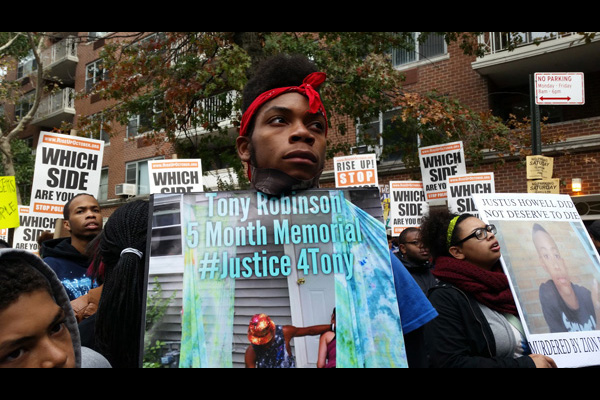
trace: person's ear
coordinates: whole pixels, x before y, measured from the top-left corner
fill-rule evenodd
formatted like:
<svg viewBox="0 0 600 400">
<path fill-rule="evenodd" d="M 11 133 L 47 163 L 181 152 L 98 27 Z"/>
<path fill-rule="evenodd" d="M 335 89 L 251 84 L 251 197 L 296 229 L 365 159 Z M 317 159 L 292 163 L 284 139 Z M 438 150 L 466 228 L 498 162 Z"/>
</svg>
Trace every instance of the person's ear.
<svg viewBox="0 0 600 400">
<path fill-rule="evenodd" d="M 461 260 L 465 258 L 465 256 L 462 250 L 459 246 L 451 246 L 448 251 L 449 251 L 450 255 L 451 255 L 455 258 Z"/>
<path fill-rule="evenodd" d="M 400 244 L 399 247 L 399 251 L 404 255 L 406 251 L 406 245 L 404 244 Z"/>
<path fill-rule="evenodd" d="M 70 228 L 70 224 L 68 220 L 64 220 L 63 218 L 63 228 L 68 231 L 70 232 L 71 231 Z"/>
<path fill-rule="evenodd" d="M 250 160 L 250 152 L 251 140 L 249 137 L 245 136 L 238 136 L 236 139 L 236 146 L 239 158 L 244 162 L 249 162 Z"/>
</svg>

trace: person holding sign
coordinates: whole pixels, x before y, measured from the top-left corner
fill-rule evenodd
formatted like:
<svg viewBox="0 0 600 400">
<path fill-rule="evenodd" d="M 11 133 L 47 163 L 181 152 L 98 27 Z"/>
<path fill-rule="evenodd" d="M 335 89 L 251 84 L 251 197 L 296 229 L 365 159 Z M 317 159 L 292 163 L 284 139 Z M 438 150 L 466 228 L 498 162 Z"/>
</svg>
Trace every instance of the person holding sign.
<svg viewBox="0 0 600 400">
<path fill-rule="evenodd" d="M 441 282 L 429 291 L 429 299 L 440 315 L 427 325 L 425 330 L 431 365 L 435 367 L 487 367 L 520 368 L 535 367 L 539 368 L 556 367 L 554 360 L 544 355 L 530 354 L 508 280 L 500 264 L 500 247 L 495 236 L 496 228 L 469 214 L 454 215 L 448 209 L 430 210 L 421 223 L 421 238 L 433 255 L 435 266 L 433 273 Z"/>
<path fill-rule="evenodd" d="M 568 332 L 591 331 L 597 329 L 597 318 L 593 298 L 598 299 L 597 288 L 595 296 L 586 288 L 573 283 L 569 277 L 568 268 L 560 253 L 559 248 L 550 234 L 540 225 L 540 224 L 534 223 L 532 230 L 532 239 L 542 265 L 544 269 L 550 276 L 550 280 L 540 285 L 539 294 L 543 314 L 551 332 Z"/>
<path fill-rule="evenodd" d="M 101 232 L 103 224 L 101 209 L 97 200 L 90 194 L 81 193 L 75 196 L 64 205 L 63 212 L 63 227 L 70 232 L 70 237 L 53 239 L 42 242 L 41 253 L 45 262 L 54 270 L 66 289 L 70 299 L 73 300 L 88 293 L 96 284 L 86 275 L 90 262 L 86 252 L 86 246 Z"/>
<path fill-rule="evenodd" d="M 239 158 L 248 165 L 248 174 L 253 188 L 269 195 L 277 195 L 295 190 L 317 188 L 324 165 L 326 153 L 328 118 L 317 89 L 325 82 L 325 74 L 317 71 L 316 66 L 303 56 L 280 55 L 262 62 L 243 91 L 243 115 L 236 144 Z M 397 258 L 389 251 L 403 332 L 405 335 L 419 328 L 437 315 L 418 286 Z M 406 339 L 406 346 L 410 364 L 410 345 Z"/>
</svg>

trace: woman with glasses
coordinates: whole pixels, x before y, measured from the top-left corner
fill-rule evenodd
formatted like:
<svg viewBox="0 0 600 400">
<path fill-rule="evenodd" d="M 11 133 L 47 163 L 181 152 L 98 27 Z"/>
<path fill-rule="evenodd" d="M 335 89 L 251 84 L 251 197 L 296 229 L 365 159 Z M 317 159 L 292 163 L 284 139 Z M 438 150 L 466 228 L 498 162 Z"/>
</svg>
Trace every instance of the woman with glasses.
<svg viewBox="0 0 600 400">
<path fill-rule="evenodd" d="M 446 209 L 433 209 L 423 219 L 421 226 L 421 239 L 433 256 L 435 266 L 433 273 L 440 282 L 428 292 L 429 299 L 440 315 L 427 325 L 425 330 L 431 367 L 460 367 L 471 368 L 494 367 L 499 368 L 522 367 L 557 367 L 550 357 L 537 354 L 530 354 L 508 280 L 501 267 L 500 260 L 500 247 L 495 236 L 496 228 L 469 214 L 452 214 Z"/>
</svg>

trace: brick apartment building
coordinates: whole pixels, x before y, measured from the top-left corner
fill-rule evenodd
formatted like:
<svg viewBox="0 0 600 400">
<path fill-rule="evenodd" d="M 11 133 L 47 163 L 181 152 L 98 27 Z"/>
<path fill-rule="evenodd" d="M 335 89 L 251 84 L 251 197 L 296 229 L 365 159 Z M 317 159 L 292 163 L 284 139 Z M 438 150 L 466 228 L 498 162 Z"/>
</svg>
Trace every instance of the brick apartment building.
<svg viewBox="0 0 600 400">
<path fill-rule="evenodd" d="M 600 42 L 596 40 L 589 44 L 579 42 L 579 36 L 566 34 L 534 45 L 536 32 L 530 32 L 523 37 L 525 44 L 512 51 L 507 51 L 501 33 L 488 33 L 480 39 L 486 44 L 487 54 L 479 58 L 467 55 L 454 42 L 448 45 L 440 38 L 434 36 L 413 53 L 393 51 L 394 66 L 402 71 L 406 77 L 405 88 L 410 91 L 427 92 L 433 90 L 456 99 L 476 111 L 493 110 L 495 114 L 506 117 L 510 113 L 522 116 L 529 116 L 529 75 L 537 72 L 583 72 L 585 77 L 585 105 L 540 106 L 540 113 L 549 118 L 545 128 L 563 133 L 567 140 L 542 149 L 542 154 L 554 157 L 554 177 L 560 178 L 560 193 L 576 196 L 583 219 L 595 219 L 600 210 L 600 173 L 598 152 L 600 147 L 600 53 Z M 27 139 L 35 149 L 38 132 L 51 130 L 66 122 L 76 127 L 80 116 L 99 114 L 107 105 L 106 101 L 93 97 L 77 98 L 76 94 L 83 93 L 97 80 L 102 78 L 101 60 L 99 54 L 105 42 L 106 32 L 54 32 L 55 41 L 44 53 L 44 63 L 50 74 L 60 79 L 61 90 L 49 98 L 44 99 L 34 121 L 20 137 Z M 117 127 L 112 137 L 104 136 L 106 143 L 104 155 L 100 198 L 106 217 L 124 200 L 125 196 L 116 194 L 115 187 L 123 183 L 135 185 L 138 197 L 148 193 L 145 181 L 146 161 L 153 158 L 171 158 L 174 152 L 168 143 L 159 148 L 137 133 L 135 117 L 129 125 Z M 479 172 L 494 171 L 496 192 L 526 192 L 525 169 L 513 161 L 496 170 L 491 163 L 478 168 Z M 380 160 L 378 167 L 380 184 L 385 184 L 391 180 L 406 180 L 411 176 L 400 159 Z M 6 78 L 22 80 L 23 88 L 27 87 L 27 72 L 32 70 L 32 59 L 21 61 L 16 75 Z M 330 159 L 322 176 L 322 186 L 333 187 L 333 165 Z M 582 178 L 582 191 L 575 193 L 571 191 L 571 178 Z M 380 120 L 368 122 L 384 125 L 394 112 L 382 113 Z M 22 104 L 13 109 L 8 104 L 5 108 L 6 114 L 23 112 Z M 342 140 L 356 140 L 356 135 L 346 135 Z M 215 188 L 211 179 L 207 178 L 208 188 Z M 340 140 L 334 133 L 329 140 Z"/>
<path fill-rule="evenodd" d="M 507 117 L 511 113 L 519 117 L 530 117 L 530 75 L 539 72 L 583 72 L 585 81 L 585 105 L 539 105 L 540 115 L 549 118 L 544 122 L 546 134 L 558 133 L 564 137 L 563 141 L 542 148 L 542 155 L 554 157 L 554 178 L 560 178 L 560 193 L 572 195 L 584 222 L 600 218 L 600 71 L 598 67 L 600 43 L 596 40 L 588 44 L 583 43 L 578 35 L 563 34 L 535 45 L 536 34 L 548 34 L 540 32 L 529 32 L 523 36 L 524 44 L 513 51 L 507 51 L 502 33 L 488 32 L 480 39 L 486 46 L 486 55 L 480 58 L 465 55 L 456 43 L 446 45 L 441 38 L 433 38 L 420 47 L 421 60 L 418 53 L 410 55 L 400 52 L 394 57 L 395 67 L 403 71 L 406 78 L 404 86 L 407 91 L 427 92 L 433 90 L 458 100 L 475 111 L 492 110 L 496 116 Z M 510 161 L 498 169 L 493 166 L 493 155 L 488 164 L 480 166 L 476 172 L 494 172 L 496 192 L 527 192 L 526 169 L 515 160 Z M 392 180 L 410 180 L 410 174 L 398 160 L 380 161 L 378 166 L 379 182 L 384 184 Z M 582 189 L 578 192 L 572 191 L 571 183 L 573 178 L 582 179 Z M 323 174 L 323 180 L 332 179 L 330 174 Z M 467 172 L 474 171 L 467 163 Z M 385 124 L 385 117 L 379 122 Z"/>
</svg>

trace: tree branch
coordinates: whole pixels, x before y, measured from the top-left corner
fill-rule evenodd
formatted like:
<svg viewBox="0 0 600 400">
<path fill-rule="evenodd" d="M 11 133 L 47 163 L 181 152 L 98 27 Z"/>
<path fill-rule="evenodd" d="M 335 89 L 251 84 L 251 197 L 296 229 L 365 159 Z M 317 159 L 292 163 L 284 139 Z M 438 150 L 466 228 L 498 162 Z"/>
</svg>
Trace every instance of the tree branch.
<svg viewBox="0 0 600 400">
<path fill-rule="evenodd" d="M 37 64 L 37 82 L 35 91 L 34 102 L 31 108 L 23 118 L 19 120 L 18 124 L 6 135 L 6 139 L 9 141 L 17 136 L 20 132 L 24 130 L 25 128 L 33 118 L 40 104 L 43 92 L 43 69 L 44 67 L 40 55 L 44 42 L 44 36 L 40 34 L 37 45 L 31 32 L 27 32 L 27 37 Z"/>
</svg>

